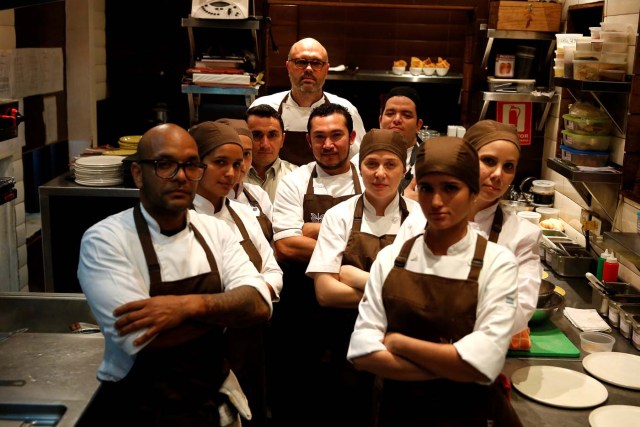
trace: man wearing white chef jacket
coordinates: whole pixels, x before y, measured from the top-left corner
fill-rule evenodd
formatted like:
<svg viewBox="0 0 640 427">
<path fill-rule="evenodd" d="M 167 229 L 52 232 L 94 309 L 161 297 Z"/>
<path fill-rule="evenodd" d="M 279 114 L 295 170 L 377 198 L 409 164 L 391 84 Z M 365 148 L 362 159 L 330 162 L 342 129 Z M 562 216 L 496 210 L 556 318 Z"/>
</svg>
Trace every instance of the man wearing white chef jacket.
<svg viewBox="0 0 640 427">
<path fill-rule="evenodd" d="M 364 124 L 355 106 L 347 100 L 338 96 L 323 91 L 323 86 L 329 70 L 329 60 L 327 50 L 316 40 L 312 38 L 303 38 L 292 45 L 285 64 L 291 84 L 290 90 L 260 97 L 255 100 L 250 107 L 262 104 L 268 104 L 278 111 L 284 121 L 286 136 L 286 141 L 280 153 L 281 158 L 299 166 L 306 164 L 314 160 L 313 155 L 306 141 L 306 128 L 308 119 L 311 112 L 317 106 L 328 103 L 343 105 L 350 112 L 354 124 L 355 138 L 350 150 L 350 157 L 357 153 L 361 138 L 365 135 Z"/>
<path fill-rule="evenodd" d="M 186 130 L 172 124 L 164 124 L 151 129 L 144 134 L 137 148 L 137 157 L 131 168 L 133 179 L 140 192 L 140 205 L 111 216 L 91 227 L 82 237 L 78 275 L 80 284 L 105 339 L 105 353 L 97 374 L 101 387 L 89 410 L 87 425 L 220 426 L 220 388 L 231 380 L 223 349 L 223 331 L 226 326 L 247 326 L 269 319 L 272 305 L 268 287 L 227 225 L 218 219 L 190 210 L 198 182 L 203 177 L 206 167 L 200 160 L 196 143 Z"/>
</svg>

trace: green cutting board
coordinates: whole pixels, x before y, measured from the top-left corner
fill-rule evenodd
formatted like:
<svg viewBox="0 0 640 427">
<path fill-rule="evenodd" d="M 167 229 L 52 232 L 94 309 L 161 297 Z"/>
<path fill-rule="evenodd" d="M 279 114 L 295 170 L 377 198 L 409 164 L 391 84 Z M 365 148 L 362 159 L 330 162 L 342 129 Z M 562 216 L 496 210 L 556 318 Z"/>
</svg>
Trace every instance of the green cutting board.
<svg viewBox="0 0 640 427">
<path fill-rule="evenodd" d="M 549 320 L 544 323 L 531 328 L 530 332 L 531 342 L 531 348 L 529 351 L 517 350 L 509 350 L 507 356 L 524 357 L 565 357 L 578 358 L 580 355 L 580 350 L 569 340 L 570 339 Z"/>
</svg>

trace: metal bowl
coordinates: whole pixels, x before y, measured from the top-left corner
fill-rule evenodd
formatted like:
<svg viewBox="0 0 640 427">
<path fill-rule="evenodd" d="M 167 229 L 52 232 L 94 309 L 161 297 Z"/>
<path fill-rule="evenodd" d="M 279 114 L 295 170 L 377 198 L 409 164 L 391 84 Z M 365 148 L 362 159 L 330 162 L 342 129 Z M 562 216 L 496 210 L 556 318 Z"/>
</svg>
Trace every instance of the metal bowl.
<svg viewBox="0 0 640 427">
<path fill-rule="evenodd" d="M 500 203 L 501 206 L 504 210 L 515 213 L 522 211 L 533 211 L 535 207 L 523 201 L 507 200 L 501 200 Z"/>
<path fill-rule="evenodd" d="M 555 285 L 550 282 L 546 280 L 541 280 L 541 281 L 537 303 L 537 307 L 544 307 L 547 302 L 551 299 L 555 289 Z"/>
<path fill-rule="evenodd" d="M 529 321 L 529 325 L 539 324 L 551 318 L 558 313 L 562 312 L 565 302 L 565 300 L 563 296 L 553 291 L 551 296 L 547 302 L 541 305 L 538 305 L 531 318 Z"/>
</svg>

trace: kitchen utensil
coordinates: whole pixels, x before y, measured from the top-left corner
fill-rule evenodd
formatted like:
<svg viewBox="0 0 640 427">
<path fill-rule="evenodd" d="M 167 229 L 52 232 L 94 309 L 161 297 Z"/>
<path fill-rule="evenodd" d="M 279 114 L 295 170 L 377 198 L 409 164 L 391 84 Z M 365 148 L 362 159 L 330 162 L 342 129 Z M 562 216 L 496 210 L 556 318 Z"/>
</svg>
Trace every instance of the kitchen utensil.
<svg viewBox="0 0 640 427">
<path fill-rule="evenodd" d="M 611 384 L 621 387 L 636 390 L 640 390 L 640 356 L 627 353 L 617 352 L 601 352 L 590 354 L 583 359 L 582 363 L 585 370 L 596 378 Z"/>
<path fill-rule="evenodd" d="M 615 343 L 615 338 L 608 334 L 601 332 L 586 331 L 580 333 L 581 345 L 581 349 L 589 353 L 604 352 L 611 352 Z"/>
<path fill-rule="evenodd" d="M 550 298 L 545 302 L 537 307 L 529 321 L 530 325 L 542 323 L 544 321 L 551 318 L 552 316 L 561 311 L 561 309 L 564 305 L 564 297 L 556 292 L 553 292 Z"/>
<path fill-rule="evenodd" d="M 82 322 L 75 322 L 69 325 L 69 330 L 73 333 L 81 333 L 85 334 L 90 333 L 99 333 L 100 330 L 98 325 Z"/>
<path fill-rule="evenodd" d="M 4 333 L 0 333 L 0 342 L 1 342 L 7 339 L 16 334 L 26 332 L 28 331 L 28 328 L 23 328 Z"/>
<path fill-rule="evenodd" d="M 509 350 L 507 354 L 510 357 L 534 357 L 557 358 L 580 358 L 580 349 L 575 346 L 567 336 L 550 321 L 547 321 L 540 324 L 530 326 L 530 334 L 531 348 L 528 350 Z"/>
<path fill-rule="evenodd" d="M 594 409 L 589 416 L 589 423 L 591 427 L 635 427 L 640 425 L 640 407 L 628 405 L 607 405 Z"/>
<path fill-rule="evenodd" d="M 27 381 L 23 380 L 0 380 L 0 386 L 15 386 L 20 387 L 25 385 Z"/>
<path fill-rule="evenodd" d="M 555 289 L 555 285 L 550 282 L 546 280 L 541 280 L 538 297 L 537 306 L 543 306 L 551 299 Z"/>
<path fill-rule="evenodd" d="M 598 405 L 605 401 L 608 397 L 608 391 L 600 382 L 582 373 L 569 369 L 552 366 L 529 366 L 516 370 L 511 377 L 511 381 L 514 388 L 527 397 L 535 401 L 560 408 L 586 408 Z"/>
<path fill-rule="evenodd" d="M 595 277 L 591 272 L 586 272 L 585 276 L 594 287 L 601 292 L 608 295 L 613 295 L 615 294 L 615 290 L 607 286 L 602 282 Z"/>
</svg>

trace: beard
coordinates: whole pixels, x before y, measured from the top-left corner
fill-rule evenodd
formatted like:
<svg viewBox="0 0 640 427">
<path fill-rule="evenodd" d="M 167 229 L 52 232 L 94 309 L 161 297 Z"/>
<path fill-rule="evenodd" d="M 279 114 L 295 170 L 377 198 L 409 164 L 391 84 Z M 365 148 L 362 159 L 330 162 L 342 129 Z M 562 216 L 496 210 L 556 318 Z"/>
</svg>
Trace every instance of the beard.
<svg viewBox="0 0 640 427">
<path fill-rule="evenodd" d="M 345 165 L 349 160 L 349 151 L 347 151 L 344 158 L 340 159 L 336 164 L 329 165 L 322 162 L 316 159 L 316 163 L 324 170 L 327 171 L 331 171 L 340 169 L 344 167 Z"/>
</svg>

